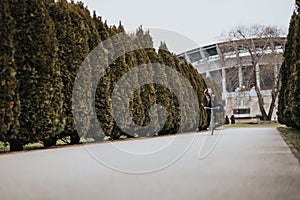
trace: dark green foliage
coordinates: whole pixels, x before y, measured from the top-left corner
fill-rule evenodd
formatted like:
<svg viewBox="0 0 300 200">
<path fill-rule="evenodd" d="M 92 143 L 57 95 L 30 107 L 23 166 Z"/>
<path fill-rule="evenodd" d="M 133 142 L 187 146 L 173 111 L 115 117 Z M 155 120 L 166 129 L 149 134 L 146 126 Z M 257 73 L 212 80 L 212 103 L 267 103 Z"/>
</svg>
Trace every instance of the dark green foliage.
<svg viewBox="0 0 300 200">
<path fill-rule="evenodd" d="M 185 102 L 190 111 L 200 109 L 200 118 L 198 123 L 194 115 L 187 120 L 187 124 L 182 131 L 192 131 L 206 126 L 206 116 L 202 105 L 203 93 L 205 85 L 204 81 L 195 69 L 188 63 L 179 61 L 176 55 L 169 52 L 164 42 L 157 53 L 153 47 L 153 43 L 150 33 L 139 27 L 135 35 L 126 35 L 125 39 L 117 35 L 126 32 L 122 24 L 110 26 L 94 13 L 92 17 L 89 11 L 82 2 L 77 3 L 73 1 L 61 0 L 56 1 L 52 0 L 3 0 L 0 6 L 0 84 L 0 141 L 10 143 L 11 150 L 22 150 L 25 144 L 36 142 L 43 142 L 44 146 L 55 146 L 57 139 L 68 138 L 71 144 L 80 143 L 80 136 L 97 140 L 102 140 L 105 135 L 117 140 L 122 136 L 150 136 L 147 132 L 141 132 L 133 130 L 133 133 L 126 133 L 120 129 L 112 115 L 112 94 L 117 84 L 126 73 L 133 69 L 138 69 L 139 75 L 122 83 L 129 88 L 134 84 L 140 86 L 132 94 L 129 100 L 129 113 L 134 123 L 140 127 L 145 127 L 151 123 L 150 111 L 157 103 L 166 109 L 166 122 L 158 134 L 164 134 L 177 133 L 181 124 L 181 106 L 179 100 L 191 95 L 192 91 L 187 91 L 176 96 L 169 88 L 152 82 L 155 80 L 170 79 L 176 83 L 181 90 L 182 84 L 178 78 L 169 76 L 165 71 L 156 69 L 165 66 L 170 67 L 182 75 L 192 86 L 199 100 L 199 108 L 193 108 L 192 104 Z M 83 72 L 84 78 L 80 91 L 89 91 L 88 87 L 96 89 L 95 102 L 97 119 L 92 119 L 88 117 L 92 111 L 86 102 L 76 102 L 84 107 L 80 126 L 80 130 L 76 130 L 72 109 L 72 101 L 83 101 L 78 98 L 72 98 L 74 82 L 80 68 Z M 92 50 L 106 40 L 105 53 L 94 51 L 94 58 L 87 57 Z M 93 74 L 99 74 L 95 66 L 106 66 L 109 62 L 109 66 L 102 77 L 94 77 Z M 105 134 L 91 132 L 98 120 Z M 148 73 L 143 73 L 139 67 L 147 64 L 149 68 Z M 161 120 L 156 107 L 151 114 Z M 95 79 L 92 86 L 89 81 L 91 77 Z M 125 53 L 125 49 L 136 49 L 136 50 Z M 83 60 L 88 66 L 81 68 Z M 121 55 L 116 59 L 112 61 L 114 55 Z M 86 101 L 93 95 L 87 94 Z M 122 96 L 124 91 L 117 94 L 117 96 Z M 85 133 L 79 136 L 77 131 Z M 141 85 L 146 80 L 149 84 Z"/>
<path fill-rule="evenodd" d="M 280 72 L 281 80 L 281 84 L 282 86 L 279 95 L 278 115 L 278 119 L 280 123 L 287 124 L 289 126 L 291 113 L 290 114 L 287 108 L 288 108 L 290 99 L 288 98 L 289 94 L 288 95 L 289 91 L 286 87 L 284 87 L 288 85 L 288 81 L 291 73 L 291 66 L 295 61 L 295 52 L 293 46 L 294 46 L 295 28 L 297 16 L 296 12 L 294 12 L 291 20 L 289 29 L 289 33 L 287 37 L 287 42 L 285 48 L 284 57 L 284 61 L 281 67 Z"/>
<path fill-rule="evenodd" d="M 61 71 L 61 76 L 63 83 L 63 87 L 64 101 L 63 105 L 64 115 L 65 124 L 64 129 L 60 135 L 60 137 L 76 135 L 76 132 L 71 109 L 72 102 L 71 101 L 72 96 L 73 84 L 75 79 L 76 73 L 82 60 L 82 56 L 79 52 L 82 47 L 77 47 L 77 35 L 73 27 L 75 26 L 71 18 L 71 11 L 70 6 L 66 0 L 60 0 L 56 3 L 52 3 L 48 5 L 49 12 L 55 24 L 55 29 L 57 37 L 58 43 L 58 49 L 57 56 L 58 58 L 57 63 L 60 67 Z"/>
<path fill-rule="evenodd" d="M 190 125 L 198 123 L 198 127 L 191 127 L 193 126 L 187 127 L 187 131 L 189 131 L 197 129 L 203 129 L 205 126 L 206 117 L 206 113 L 202 105 L 203 94 L 205 86 L 204 80 L 202 78 L 197 71 L 192 65 L 188 64 L 185 62 L 180 63 L 180 62 L 176 55 L 173 54 L 169 52 L 167 47 L 165 43 L 162 43 L 159 49 L 159 53 L 163 60 L 165 65 L 169 66 L 175 69 L 182 74 L 185 79 L 188 80 L 191 85 L 196 93 L 198 98 L 199 102 L 200 115 L 199 122 L 195 122 L 196 116 L 192 117 L 191 118 Z M 178 81 L 177 78 L 168 77 L 175 81 Z M 190 94 L 182 94 L 185 96 L 190 96 Z M 185 98 L 188 103 L 188 99 L 184 97 L 183 98 L 184 100 Z M 190 107 L 189 109 L 196 109 L 198 108 L 194 108 Z M 179 120 L 177 116 L 177 124 Z M 179 109 L 175 107 L 175 111 L 177 112 L 176 109 Z"/>
<path fill-rule="evenodd" d="M 300 14 L 298 9 L 297 19 L 295 39 L 294 40 L 295 42 L 294 47 L 294 51 L 296 55 L 295 57 L 295 61 L 292 66 L 291 69 L 291 75 L 289 79 L 289 84 L 292 98 L 291 99 L 291 108 L 292 106 L 291 113 L 292 113 L 291 120 L 293 123 L 293 127 L 299 129 L 300 129 Z M 298 7 L 299 6 L 299 2 L 297 2 Z"/>
<path fill-rule="evenodd" d="M 161 129 L 160 134 L 173 133 L 177 133 L 180 126 L 181 117 L 180 114 L 180 106 L 177 97 L 167 88 L 166 88 L 159 86 L 158 85 L 156 95 L 157 93 L 157 103 L 160 104 L 166 109 L 168 116 L 166 123 L 162 130 Z M 161 43 L 158 53 L 161 58 L 160 64 L 161 63 L 168 67 L 175 69 L 175 67 L 174 56 L 169 52 L 167 47 L 165 43 Z M 171 78 L 166 72 L 162 73 L 157 72 L 156 74 L 155 72 L 155 78 L 158 79 Z M 179 80 L 175 78 L 172 80 L 177 81 Z"/>
<path fill-rule="evenodd" d="M 76 76 L 81 64 L 91 50 L 97 46 L 100 41 L 100 38 L 94 22 L 91 18 L 89 12 L 85 9 L 81 3 L 76 4 L 74 3 L 69 3 L 65 0 L 61 0 L 51 6 L 51 16 L 55 23 L 57 39 L 59 44 L 58 53 L 58 62 L 61 68 L 62 75 L 62 79 L 64 86 L 63 91 L 65 99 L 63 106 L 64 110 L 64 115 L 66 123 L 64 130 L 60 135 L 60 137 L 70 136 L 70 143 L 72 144 L 79 143 L 80 139 L 75 128 L 72 112 L 72 97 L 73 87 Z"/>
<path fill-rule="evenodd" d="M 0 5 L 0 71 L 0 135 L 0 141 L 9 142 L 11 151 L 22 150 L 23 148 L 24 138 L 20 135 L 19 128 L 20 103 L 19 99 L 18 86 L 18 81 L 16 78 L 16 67 L 14 61 L 15 47 L 13 43 L 13 35 L 15 27 L 15 22 L 12 17 L 10 13 L 10 7 L 9 0 L 4 0 Z"/>
<path fill-rule="evenodd" d="M 63 128 L 63 115 L 62 111 L 63 97 L 61 90 L 63 86 L 60 75 L 60 69 L 57 63 L 57 44 L 56 35 L 54 31 L 54 24 L 46 8 L 44 1 L 33 0 L 31 1 L 13 1 L 14 11 L 12 14 L 16 21 L 16 31 L 14 35 L 14 41 L 16 49 L 15 60 L 17 71 L 17 78 L 19 81 L 19 93 L 21 104 L 21 110 L 20 119 L 21 131 L 30 142 L 54 140 Z"/>
<path fill-rule="evenodd" d="M 284 60 L 280 71 L 282 86 L 280 92 L 279 98 L 278 113 L 278 118 L 279 122 L 287 125 L 288 126 L 300 129 L 300 76 L 300 41 L 300 13 L 295 11 L 292 16 L 290 24 L 289 31 L 287 38 L 287 42 L 285 47 Z M 296 3 L 298 10 L 299 8 L 299 1 L 297 0 Z"/>
</svg>

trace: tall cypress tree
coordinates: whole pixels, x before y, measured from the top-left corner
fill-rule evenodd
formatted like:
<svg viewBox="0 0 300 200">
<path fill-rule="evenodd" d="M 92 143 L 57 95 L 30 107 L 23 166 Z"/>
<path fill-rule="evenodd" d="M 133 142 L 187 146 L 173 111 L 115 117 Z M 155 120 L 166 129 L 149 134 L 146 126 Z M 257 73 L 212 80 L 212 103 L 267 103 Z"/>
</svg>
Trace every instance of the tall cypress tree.
<svg viewBox="0 0 300 200">
<path fill-rule="evenodd" d="M 193 86 L 195 90 L 197 93 L 198 98 L 200 102 L 199 101 L 200 111 L 199 128 L 200 130 L 208 126 L 204 124 L 208 121 L 203 117 L 206 115 L 206 110 L 205 112 L 203 105 L 202 107 L 204 95 L 204 91 L 206 87 L 206 84 L 204 80 L 200 75 L 198 71 L 190 65 L 193 71 L 194 77 L 194 82 Z M 218 99 L 221 100 L 221 97 Z M 220 93 L 221 95 L 221 92 Z"/>
<path fill-rule="evenodd" d="M 192 66 L 185 62 L 180 62 L 176 55 L 172 54 L 168 49 L 166 45 L 167 44 L 162 43 L 159 52 L 165 63 L 167 65 L 172 67 L 182 75 L 190 83 L 197 95 L 199 100 L 202 101 L 203 97 L 203 91 L 205 86 L 203 80 L 197 71 Z M 199 102 L 199 108 L 191 108 L 192 104 L 188 104 L 187 102 L 184 102 L 186 107 L 191 110 L 200 109 L 200 111 L 199 116 L 200 114 L 199 122 L 193 121 L 196 119 L 196 115 L 188 119 L 189 122 L 183 131 L 189 131 L 194 130 L 198 128 L 202 129 L 204 126 L 203 122 L 205 122 L 205 118 L 206 116 L 202 106 L 201 107 L 201 102 Z M 182 94 L 180 95 L 186 96 L 190 96 L 192 91 L 184 91 L 188 93 L 186 94 Z M 199 127 L 194 127 L 194 123 L 195 124 L 199 123 Z M 174 81 L 181 81 L 177 79 L 179 78 L 174 77 Z M 184 97 L 181 98 L 185 99 Z"/>
<path fill-rule="evenodd" d="M 71 101 L 73 85 L 77 71 L 78 67 L 74 66 L 74 60 L 75 56 L 73 56 L 76 47 L 73 26 L 70 13 L 69 3 L 65 0 L 60 0 L 55 3 L 49 3 L 48 7 L 50 15 L 53 20 L 55 25 L 55 29 L 58 42 L 58 50 L 57 55 L 58 59 L 57 63 L 61 69 L 61 75 L 62 81 L 64 85 L 63 91 L 64 97 L 63 108 L 64 112 L 65 124 L 64 129 L 60 135 L 60 137 L 64 137 L 72 135 L 76 135 L 76 131 L 74 125 L 71 107 L 72 102 Z"/>
<path fill-rule="evenodd" d="M 87 133 L 91 132 L 93 128 L 92 128 L 97 119 L 91 118 L 92 109 L 92 104 L 93 96 L 92 98 L 91 86 L 94 90 L 97 86 L 97 78 L 94 74 L 98 74 L 96 66 L 106 64 L 106 60 L 105 55 L 103 55 L 98 50 L 97 52 L 93 51 L 93 56 L 90 56 L 91 51 L 100 43 L 101 39 L 100 35 L 97 29 L 96 23 L 91 16 L 89 11 L 85 8 L 82 2 L 80 2 L 75 4 L 71 3 L 72 6 L 76 11 L 78 15 L 78 20 L 79 26 L 77 27 L 80 31 L 80 41 L 84 42 L 84 48 L 82 52 L 82 56 L 77 57 L 85 61 L 84 66 L 81 66 L 81 70 L 86 77 L 83 81 L 81 88 L 83 92 L 81 93 L 86 95 L 81 100 L 80 105 L 84 106 L 84 109 L 82 109 L 82 116 L 80 120 L 80 126 L 79 126 L 81 130 L 76 130 L 83 133 Z M 71 142 L 80 141 L 77 133 L 74 138 L 71 134 Z M 77 137 L 77 141 L 72 139 L 76 139 Z"/>
<path fill-rule="evenodd" d="M 112 72 L 110 67 L 106 69 L 105 73 L 97 82 L 97 88 L 95 96 L 95 103 L 97 118 L 99 121 L 103 131 L 108 136 L 112 136 L 114 125 L 112 118 L 111 111 L 111 96 Z M 106 55 L 102 55 L 106 58 L 106 62 L 111 60 L 114 54 L 114 48 L 110 39 L 110 32 L 108 27 L 107 22 L 103 22 L 101 17 L 98 17 L 94 11 L 93 20 L 101 40 L 101 41 L 105 41 L 106 46 L 101 49 L 106 48 Z M 102 140 L 104 136 L 97 136 L 93 135 L 95 140 Z"/>
<path fill-rule="evenodd" d="M 70 137 L 70 144 L 76 144 L 80 142 L 80 138 L 75 127 L 72 111 L 72 97 L 74 84 L 79 68 L 91 49 L 95 47 L 99 41 L 98 34 L 89 28 L 94 25 L 91 21 L 91 18 L 82 3 L 74 3 L 73 1 L 69 3 L 65 0 L 60 0 L 52 6 L 50 14 L 55 23 L 57 39 L 59 43 L 58 54 L 58 62 L 61 68 L 61 75 L 64 86 L 63 92 L 65 99 L 63 105 L 64 115 L 66 123 L 63 131 L 60 135 L 60 137 Z M 89 126 L 89 122 L 83 122 L 82 126 L 83 128 Z"/>
<path fill-rule="evenodd" d="M 281 67 L 280 72 L 281 80 L 281 84 L 283 87 L 281 87 L 279 95 L 278 115 L 278 119 L 280 123 L 286 124 L 288 125 L 290 120 L 289 119 L 290 114 L 287 109 L 289 105 L 289 99 L 287 98 L 289 95 L 289 91 L 287 87 L 284 87 L 288 85 L 288 81 L 291 73 L 291 66 L 295 59 L 295 52 L 293 47 L 295 34 L 296 34 L 295 28 L 297 15 L 296 12 L 294 12 L 291 19 L 289 28 L 289 32 L 287 38 L 287 42 L 285 48 L 284 57 L 284 61 Z"/>
<path fill-rule="evenodd" d="M 166 109 L 168 113 L 168 118 L 163 130 L 161 130 L 160 134 L 177 133 L 180 125 L 181 116 L 180 115 L 180 106 L 177 97 L 175 97 L 173 93 L 169 90 L 169 86 L 168 84 L 166 89 L 160 86 L 157 87 L 157 101 L 162 104 L 163 104 Z M 168 67 L 172 67 L 170 68 L 175 69 L 175 63 L 173 57 L 169 51 L 167 46 L 165 42 L 162 42 L 159 47 L 158 54 L 162 60 L 161 63 Z M 163 71 L 161 73 L 157 74 L 156 75 L 157 78 L 163 78 L 172 79 L 173 81 L 177 81 L 178 79 L 172 77 L 171 78 L 169 74 L 165 74 L 167 73 Z"/>
<path fill-rule="evenodd" d="M 61 91 L 63 86 L 60 76 L 60 70 L 57 64 L 57 44 L 56 35 L 54 31 L 54 25 L 46 7 L 44 1 L 34 0 L 31 1 L 22 0 L 18 1 L 11 1 L 14 9 L 13 16 L 16 20 L 16 33 L 13 38 L 16 43 L 15 61 L 17 68 L 17 78 L 20 82 L 20 86 L 18 91 L 20 95 L 21 107 L 20 123 L 21 127 L 21 131 L 26 137 L 28 142 L 43 141 L 45 146 L 55 145 L 57 136 L 62 129 L 63 123 L 62 105 L 63 103 L 63 95 Z"/>
<path fill-rule="evenodd" d="M 142 94 L 145 90 L 145 88 L 138 88 L 134 93 L 132 97 L 132 101 L 130 103 L 131 108 L 132 112 L 133 120 L 136 124 L 142 127 L 145 123 L 145 111 L 143 101 L 143 96 Z M 140 58 L 139 59 L 137 59 L 141 61 L 142 57 L 139 57 L 140 53 L 142 51 L 138 51 L 134 53 L 137 55 L 135 56 Z M 136 82 L 139 83 L 139 81 L 140 77 L 136 77 Z M 141 65 L 140 64 L 139 61 L 137 66 Z"/>
<path fill-rule="evenodd" d="M 91 15 L 90 11 L 86 8 L 82 2 L 78 2 L 76 5 L 78 12 L 78 13 L 81 17 L 81 19 L 84 23 L 85 24 L 87 33 L 89 49 L 91 51 L 100 44 L 101 40 L 101 37 L 98 31 L 97 25 L 96 24 L 96 20 L 95 22 L 94 17 L 91 17 Z M 94 14 L 95 16 L 95 13 Z"/>
<path fill-rule="evenodd" d="M 145 119 L 141 96 L 141 88 L 138 88 L 132 95 L 129 103 L 130 105 L 130 114 L 132 117 L 133 122 L 139 126 L 143 126 L 144 119 Z M 138 63 L 138 56 L 141 60 L 142 57 L 137 55 L 139 50 L 135 51 L 128 52 L 125 56 L 126 58 L 126 62 L 129 68 L 129 70 L 134 69 L 140 65 L 138 64 L 144 63 L 142 62 Z M 123 41 L 123 45 L 129 49 L 129 48 L 134 49 L 138 48 L 137 44 L 135 43 L 135 39 L 133 35 L 131 36 L 128 35 L 126 39 Z M 131 85 L 132 84 L 137 85 L 139 82 L 139 76 L 137 73 L 137 75 L 130 80 L 129 79 Z M 132 134 L 130 135 L 140 136 L 144 136 L 142 135 L 144 134 L 139 131 L 134 130 Z M 118 28 L 119 32 L 125 32 L 124 27 L 120 24 Z M 144 54 L 146 57 L 146 52 L 145 54 Z"/>
<path fill-rule="evenodd" d="M 109 66 L 110 68 L 110 81 L 111 79 L 110 86 L 110 97 L 116 85 L 122 76 L 128 71 L 129 67 L 126 62 L 126 57 L 125 52 L 124 41 L 117 35 L 124 32 L 125 31 L 120 24 L 118 29 L 114 24 L 109 30 L 109 32 L 111 37 L 112 45 L 114 50 L 114 54 L 117 55 L 121 55 Z M 113 124 L 113 128 L 112 133 L 111 135 L 113 139 L 117 139 L 122 135 L 126 134 L 118 127 L 114 119 L 112 118 L 110 124 Z M 129 86 L 130 88 L 130 80 L 128 80 L 128 82 L 123 83 L 126 84 L 128 88 Z M 112 116 L 112 108 L 110 104 L 110 115 Z M 115 94 L 118 95 L 123 95 L 121 94 Z M 130 135 L 132 133 L 129 133 L 129 137 Z"/>
<path fill-rule="evenodd" d="M 141 112 L 143 120 L 142 126 L 146 126 L 154 122 L 151 122 L 150 114 L 149 112 L 151 108 L 157 101 L 156 90 L 156 86 L 153 82 L 155 75 L 152 64 L 158 64 L 162 61 L 157 54 L 153 46 L 153 41 L 149 31 L 145 32 L 141 26 L 137 29 L 136 36 L 136 41 L 140 50 L 136 52 L 140 55 L 142 59 L 138 61 L 139 65 L 144 64 L 148 64 L 148 73 L 142 72 L 144 71 L 139 71 L 139 82 L 146 80 L 151 83 L 141 87 L 139 92 L 140 94 L 142 104 L 139 107 L 144 110 Z M 157 110 L 153 110 L 153 118 L 157 117 Z M 143 136 L 147 136 L 147 133 L 143 133 L 142 132 Z"/>
<path fill-rule="evenodd" d="M 6 142 L 10 142 L 10 150 L 13 151 L 22 150 L 23 148 L 24 139 L 19 131 L 19 126 L 20 104 L 18 90 L 18 82 L 16 78 L 16 67 L 14 62 L 15 46 L 14 48 L 13 38 L 15 26 L 15 22 L 12 17 L 10 13 L 10 0 L 4 0 L 0 5 L 0 71 L 0 102 L 1 100 L 0 109 L 0 141 Z"/>
<path fill-rule="evenodd" d="M 295 37 L 293 41 L 294 41 L 293 50 L 295 53 L 295 60 L 292 66 L 291 67 L 291 73 L 289 79 L 289 83 L 288 83 L 291 96 L 290 101 L 291 99 L 291 110 L 290 108 L 291 115 L 292 127 L 299 129 L 300 129 L 300 78 L 300 15 L 298 11 L 297 13 L 296 22 Z"/>
<path fill-rule="evenodd" d="M 278 113 L 279 122 L 295 128 L 300 128 L 300 111 L 299 113 L 300 105 L 300 85 L 299 81 L 300 75 L 300 67 L 299 63 L 300 57 L 300 21 L 300 15 L 299 11 L 300 1 L 296 0 L 296 10 L 293 14 L 290 22 L 289 31 L 287 38 L 287 42 L 285 47 L 284 60 L 280 71 L 282 86 L 280 90 L 279 98 Z"/>
</svg>

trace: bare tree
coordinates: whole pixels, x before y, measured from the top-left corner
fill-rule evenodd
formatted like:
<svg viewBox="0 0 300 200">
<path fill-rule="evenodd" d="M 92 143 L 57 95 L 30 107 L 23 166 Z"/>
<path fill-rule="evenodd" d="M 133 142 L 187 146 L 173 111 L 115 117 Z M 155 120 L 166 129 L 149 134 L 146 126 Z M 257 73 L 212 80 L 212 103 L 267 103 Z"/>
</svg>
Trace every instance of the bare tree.
<svg viewBox="0 0 300 200">
<path fill-rule="evenodd" d="M 262 63 L 265 65 L 276 67 L 282 64 L 282 52 L 280 56 L 277 50 L 278 47 L 282 47 L 284 49 L 285 40 L 283 31 L 275 26 L 254 25 L 249 27 L 241 26 L 237 27 L 233 29 L 229 32 L 223 35 L 227 41 L 223 47 L 223 48 L 232 50 L 236 53 L 239 60 L 237 64 L 243 66 L 247 66 L 243 72 L 243 74 L 247 82 L 248 87 L 254 87 L 258 98 L 258 102 L 261 113 L 264 120 L 271 120 L 279 90 L 280 86 L 279 73 L 270 73 L 270 68 L 267 68 L 260 70 L 259 64 Z M 262 90 L 266 88 L 268 85 L 271 90 L 272 101 L 271 101 L 268 114 L 264 106 L 264 99 L 262 94 Z M 239 55 L 245 53 L 249 55 L 243 59 L 239 58 Z M 259 72 L 263 79 L 257 80 L 258 76 L 257 75 Z M 259 84 L 260 81 L 262 85 Z"/>
</svg>

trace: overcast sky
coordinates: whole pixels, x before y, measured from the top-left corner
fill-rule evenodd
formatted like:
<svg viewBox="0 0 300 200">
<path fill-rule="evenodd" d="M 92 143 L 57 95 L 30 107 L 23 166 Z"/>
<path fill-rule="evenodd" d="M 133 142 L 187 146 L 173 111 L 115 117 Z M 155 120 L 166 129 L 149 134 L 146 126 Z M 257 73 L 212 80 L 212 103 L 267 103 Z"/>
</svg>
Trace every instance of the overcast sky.
<svg viewBox="0 0 300 200">
<path fill-rule="evenodd" d="M 287 32 L 290 18 L 294 9 L 294 4 L 295 0 L 183 0 L 179 1 L 173 0 L 150 0 L 146 1 L 140 0 L 81 0 L 88 6 L 89 10 L 96 10 L 98 16 L 102 16 L 104 20 L 107 20 L 110 25 L 118 24 L 121 20 L 127 32 L 135 30 L 138 26 L 143 25 L 144 29 L 151 28 L 165 29 L 177 32 L 194 41 L 201 46 L 211 44 L 219 41 L 218 37 L 225 31 L 227 31 L 239 25 L 250 25 L 254 24 L 275 25 L 282 28 Z M 175 47 L 170 49 L 178 53 L 189 49 L 194 48 L 195 44 L 190 44 L 179 48 Z M 159 38 L 158 40 L 165 40 L 170 48 L 171 44 L 175 42 L 165 34 L 166 38 Z"/>
</svg>

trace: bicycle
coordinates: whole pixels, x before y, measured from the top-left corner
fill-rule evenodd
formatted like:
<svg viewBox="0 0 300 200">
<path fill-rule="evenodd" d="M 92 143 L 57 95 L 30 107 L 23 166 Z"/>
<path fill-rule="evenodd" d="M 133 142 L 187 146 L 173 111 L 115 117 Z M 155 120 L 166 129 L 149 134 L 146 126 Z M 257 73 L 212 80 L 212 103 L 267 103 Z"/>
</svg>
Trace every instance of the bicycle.
<svg viewBox="0 0 300 200">
<path fill-rule="evenodd" d="M 209 128 L 210 126 L 211 135 L 213 135 L 214 130 L 216 126 L 214 125 L 216 125 L 214 121 L 214 117 L 215 119 L 214 114 L 214 110 L 218 110 L 221 108 L 219 107 L 211 107 L 213 108 L 208 107 L 204 107 L 204 109 L 210 109 L 211 111 L 211 115 L 210 124 Z"/>
</svg>

